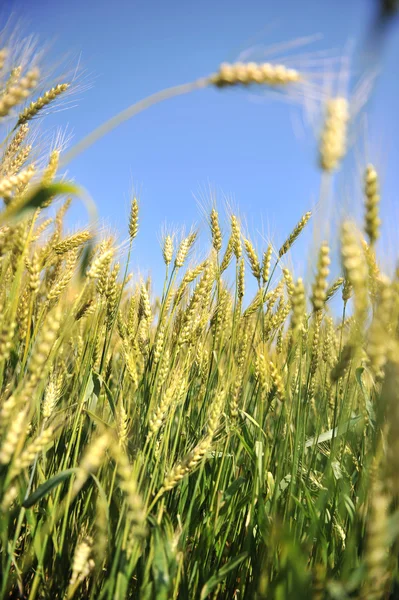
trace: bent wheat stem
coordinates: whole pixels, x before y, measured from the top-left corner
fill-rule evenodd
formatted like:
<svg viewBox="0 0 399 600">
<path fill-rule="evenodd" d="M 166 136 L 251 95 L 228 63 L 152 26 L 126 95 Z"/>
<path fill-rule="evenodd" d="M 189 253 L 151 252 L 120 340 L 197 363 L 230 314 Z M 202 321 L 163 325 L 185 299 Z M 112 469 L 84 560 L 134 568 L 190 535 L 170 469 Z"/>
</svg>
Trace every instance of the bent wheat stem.
<svg viewBox="0 0 399 600">
<path fill-rule="evenodd" d="M 62 169 L 79 155 L 90 147 L 94 143 L 117 127 L 137 114 L 152 106 L 170 98 L 189 93 L 195 90 L 206 87 L 210 82 L 210 78 L 205 77 L 192 82 L 171 87 L 157 92 L 130 106 L 101 125 L 73 147 L 64 155 L 60 162 L 60 168 Z"/>
</svg>

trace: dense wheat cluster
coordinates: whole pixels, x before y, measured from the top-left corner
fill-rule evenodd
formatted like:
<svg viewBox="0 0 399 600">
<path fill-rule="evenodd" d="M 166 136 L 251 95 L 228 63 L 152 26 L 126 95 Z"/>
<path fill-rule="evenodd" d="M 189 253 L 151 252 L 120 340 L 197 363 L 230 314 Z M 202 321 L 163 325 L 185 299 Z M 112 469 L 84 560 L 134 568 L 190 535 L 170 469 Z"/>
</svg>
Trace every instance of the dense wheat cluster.
<svg viewBox="0 0 399 600">
<path fill-rule="evenodd" d="M 304 228 L 311 226 L 311 212 L 305 213 L 277 248 L 269 244 L 259 254 L 234 213 L 227 228 L 220 221 L 216 205 L 209 214 L 209 252 L 198 264 L 193 260 L 197 231 L 180 238 L 167 233 L 160 254 L 166 270 L 163 294 L 127 270 L 140 228 L 139 201 L 132 200 L 127 236 L 129 252 L 124 258 L 113 237 L 101 236 L 90 228 L 71 233 L 64 224 L 69 206 L 68 184 L 56 182 L 61 149 L 52 148 L 38 164 L 31 134 L 32 122 L 69 87 L 61 81 L 41 97 L 34 93 L 41 74 L 37 66 L 21 71 L 6 49 L 0 49 L 0 115 L 4 120 L 0 165 L 0 224 L 0 598 L 153 599 L 379 598 L 397 597 L 399 422 L 399 272 L 391 278 L 381 272 L 375 244 L 379 234 L 377 171 L 365 164 L 364 234 L 352 221 L 343 222 L 340 235 L 341 277 L 330 278 L 330 241 L 323 241 L 314 264 L 314 279 L 306 283 L 290 271 L 288 258 Z M 217 86 L 233 85 L 232 68 L 222 67 Z M 253 278 L 258 291 L 251 300 L 245 292 L 247 278 Z M 332 297 L 342 296 L 341 311 L 330 309 Z M 270 83 L 263 66 L 259 84 Z M 255 82 L 259 71 L 251 65 L 250 75 Z M 334 169 L 344 150 L 332 158 Z"/>
</svg>

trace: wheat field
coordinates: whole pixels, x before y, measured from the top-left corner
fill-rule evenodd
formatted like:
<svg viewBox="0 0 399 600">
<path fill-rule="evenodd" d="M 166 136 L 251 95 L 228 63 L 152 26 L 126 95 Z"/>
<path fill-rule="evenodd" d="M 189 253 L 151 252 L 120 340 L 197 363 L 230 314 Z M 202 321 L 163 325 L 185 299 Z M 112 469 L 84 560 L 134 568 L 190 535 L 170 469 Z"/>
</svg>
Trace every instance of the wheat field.
<svg viewBox="0 0 399 600">
<path fill-rule="evenodd" d="M 339 228 L 340 276 L 330 277 L 334 240 L 323 241 L 318 250 L 312 282 L 295 276 L 288 260 L 303 229 L 312 227 L 312 214 L 299 215 L 281 248 L 268 243 L 258 255 L 258 241 L 248 239 L 238 215 L 231 213 L 225 225 L 215 204 L 208 215 L 209 245 L 204 260 L 196 261 L 197 230 L 182 236 L 165 233 L 159 258 L 165 265 L 165 283 L 161 290 L 129 270 L 140 228 L 140 201 L 133 196 L 124 245 L 94 226 L 72 231 L 67 226 L 69 206 L 81 190 L 62 175 L 63 147 L 37 147 L 33 131 L 47 111 L 68 93 L 69 81 L 59 81 L 43 95 L 36 94 L 46 84 L 34 55 L 18 64 L 19 55 L 7 46 L 0 48 L 0 126 L 3 134 L 0 163 L 0 410 L 0 599 L 230 599 L 376 599 L 398 598 L 399 489 L 397 475 L 399 460 L 399 272 L 384 274 L 376 248 L 379 232 L 379 176 L 373 165 L 363 164 L 364 215 L 361 224 L 347 217 Z M 214 76 L 158 94 L 156 101 L 211 84 L 223 89 L 241 85 L 281 87 L 302 84 L 301 74 L 280 64 L 223 64 Z M 332 96 L 325 101 L 325 122 L 318 147 L 321 178 L 333 178 L 347 150 L 347 132 L 350 122 L 350 99 Z M 244 288 L 251 278 L 258 289 L 251 299 Z M 125 115 L 124 119 L 155 101 L 151 99 Z M 69 159 L 85 148 L 84 144 L 71 148 Z"/>
</svg>

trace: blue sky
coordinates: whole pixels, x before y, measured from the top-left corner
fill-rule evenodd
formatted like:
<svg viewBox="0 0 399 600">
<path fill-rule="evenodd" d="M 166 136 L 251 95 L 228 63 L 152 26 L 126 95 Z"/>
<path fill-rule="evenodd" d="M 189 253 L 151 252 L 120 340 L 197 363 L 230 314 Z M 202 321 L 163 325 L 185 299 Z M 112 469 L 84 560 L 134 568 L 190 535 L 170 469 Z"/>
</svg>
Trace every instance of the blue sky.
<svg viewBox="0 0 399 600">
<path fill-rule="evenodd" d="M 97 204 L 101 222 L 119 232 L 120 240 L 126 236 L 130 194 L 133 184 L 140 193 L 141 209 L 140 232 L 136 242 L 133 263 L 160 281 L 163 266 L 159 243 L 162 225 L 178 228 L 196 222 L 205 230 L 205 223 L 195 198 L 209 198 L 209 186 L 216 190 L 222 211 L 225 196 L 244 218 L 259 251 L 264 250 L 269 233 L 276 245 L 281 244 L 302 214 L 313 206 L 319 195 L 320 174 L 317 168 L 317 132 L 308 126 L 298 136 L 296 123 L 302 119 L 300 109 L 267 95 L 254 102 L 245 91 L 206 89 L 154 106 L 114 131 L 71 163 L 68 170 L 75 180 L 86 188 Z M 296 38 L 319 33 L 324 37 L 297 53 L 336 49 L 341 52 L 348 40 L 361 41 L 369 27 L 375 3 L 371 0 L 247 0 L 157 1 L 99 0 L 6 0 L 3 14 L 12 11 L 23 16 L 26 30 L 37 33 L 44 42 L 52 41 L 52 55 L 57 59 L 66 52 L 79 56 L 92 84 L 91 88 L 80 95 L 76 108 L 50 116 L 47 125 L 67 125 L 76 142 L 107 119 L 134 102 L 165 87 L 190 81 L 215 71 L 222 61 L 234 61 L 242 50 L 252 45 L 252 38 L 266 47 Z M 369 115 L 370 150 L 366 152 L 364 143 L 359 141 L 357 151 L 361 161 L 372 160 L 381 170 L 384 196 L 383 214 L 388 240 L 396 242 L 394 221 L 397 217 L 396 184 L 399 130 L 396 109 L 399 98 L 397 63 L 399 56 L 399 22 L 389 30 L 381 72 Z M 348 202 L 348 190 L 358 178 L 350 168 L 340 174 L 339 193 L 335 199 L 337 213 L 341 203 Z M 305 262 L 304 245 L 299 243 L 295 253 L 298 271 Z M 76 210 L 74 218 L 84 222 L 84 215 Z"/>
</svg>

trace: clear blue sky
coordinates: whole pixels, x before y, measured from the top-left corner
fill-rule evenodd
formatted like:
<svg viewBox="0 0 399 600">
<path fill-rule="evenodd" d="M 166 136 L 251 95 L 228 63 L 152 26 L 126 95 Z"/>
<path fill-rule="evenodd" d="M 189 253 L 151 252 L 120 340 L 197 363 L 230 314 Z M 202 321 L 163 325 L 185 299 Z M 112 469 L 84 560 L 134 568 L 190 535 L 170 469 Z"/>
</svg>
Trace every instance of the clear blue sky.
<svg viewBox="0 0 399 600">
<path fill-rule="evenodd" d="M 193 222 L 204 222 L 195 199 L 211 185 L 218 191 L 222 209 L 224 193 L 245 218 L 251 235 L 271 233 L 278 247 L 300 217 L 318 198 L 320 176 L 316 166 L 317 140 L 311 128 L 299 139 L 291 123 L 301 115 L 300 111 L 268 96 L 261 102 L 252 102 L 246 92 L 206 90 L 165 102 L 139 115 L 103 139 L 70 164 L 69 173 L 87 189 L 96 202 L 101 219 L 124 237 L 127 230 L 128 204 L 132 183 L 140 190 L 141 220 L 133 263 L 158 277 L 163 266 L 158 242 L 162 225 L 188 226 Z M 125 0 L 5 0 L 6 10 L 22 15 L 29 31 L 38 33 L 43 41 L 53 40 L 53 53 L 57 58 L 67 51 L 81 56 L 83 65 L 91 75 L 93 86 L 82 95 L 76 108 L 50 116 L 51 124 L 68 124 L 76 141 L 126 106 L 162 88 L 192 80 L 215 71 L 221 61 L 234 60 L 242 49 L 250 45 L 254 36 L 266 46 L 321 32 L 323 39 L 310 46 L 309 51 L 334 48 L 342 50 L 349 38 L 359 41 L 366 32 L 375 7 L 373 0 L 201 0 L 197 1 Z M 373 148 L 366 158 L 364 144 L 358 148 L 364 159 L 373 160 L 382 170 L 384 197 L 383 217 L 391 239 L 395 239 L 393 219 L 397 219 L 396 177 L 399 160 L 397 105 L 399 100 L 398 66 L 399 52 L 399 22 L 390 29 L 384 56 L 383 67 L 370 111 L 370 126 Z M 343 184 L 353 184 L 353 171 Z M 299 244 L 297 252 L 300 261 L 303 250 Z M 264 249 L 258 236 L 258 251 Z"/>
</svg>

